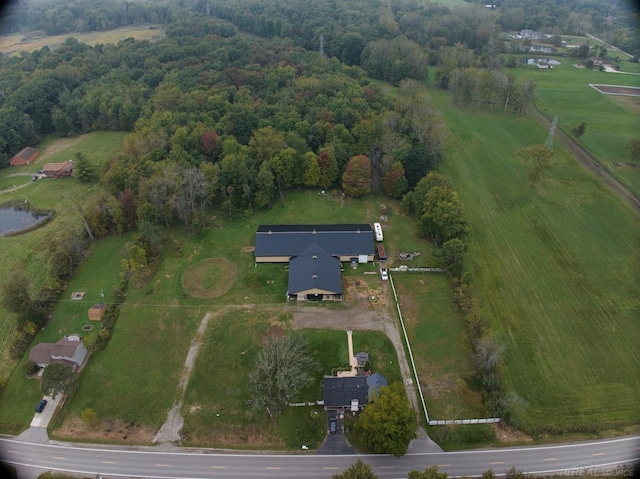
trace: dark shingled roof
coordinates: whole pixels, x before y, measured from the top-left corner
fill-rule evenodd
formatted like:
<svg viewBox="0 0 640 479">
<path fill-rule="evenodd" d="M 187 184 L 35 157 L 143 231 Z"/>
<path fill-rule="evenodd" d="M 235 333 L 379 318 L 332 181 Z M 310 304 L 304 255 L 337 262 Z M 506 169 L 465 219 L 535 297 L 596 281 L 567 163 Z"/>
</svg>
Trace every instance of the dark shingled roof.
<svg viewBox="0 0 640 479">
<path fill-rule="evenodd" d="M 326 225 L 260 225 L 256 233 L 255 246 L 255 257 L 271 256 L 282 257 L 286 256 L 291 257 L 298 256 L 308 248 L 310 244 L 315 243 L 330 255 L 335 256 L 346 256 L 371 255 L 375 253 L 372 229 L 369 224 L 348 224 Z"/>
<path fill-rule="evenodd" d="M 363 376 L 357 376 L 353 377 L 324 377 L 323 383 L 324 406 L 331 408 L 351 407 L 351 403 L 352 399 L 358 399 L 359 406 L 364 406 L 367 402 L 367 395 L 368 391 L 367 378 Z"/>
<path fill-rule="evenodd" d="M 374 400 L 379 396 L 380 392 L 380 388 L 387 385 L 387 381 L 385 377 L 378 373 L 375 373 L 367 377 L 368 393 L 368 400 Z"/>
<path fill-rule="evenodd" d="M 289 294 L 295 294 L 315 288 L 335 294 L 342 294 L 342 285 L 340 267 L 340 263 L 338 259 L 330 255 L 315 243 L 312 243 L 309 247 L 298 256 L 294 258 L 290 261 L 288 288 Z"/>
</svg>

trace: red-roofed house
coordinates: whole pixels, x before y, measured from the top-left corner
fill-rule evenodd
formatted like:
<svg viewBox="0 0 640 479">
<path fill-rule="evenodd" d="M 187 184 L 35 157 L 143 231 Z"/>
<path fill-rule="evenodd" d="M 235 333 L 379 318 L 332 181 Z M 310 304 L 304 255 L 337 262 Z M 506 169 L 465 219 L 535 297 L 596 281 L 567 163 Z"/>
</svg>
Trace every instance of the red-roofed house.
<svg viewBox="0 0 640 479">
<path fill-rule="evenodd" d="M 15 155 L 9 160 L 9 164 L 12 166 L 28 165 L 39 155 L 39 151 L 35 148 L 30 147 L 26 147 Z"/>
<path fill-rule="evenodd" d="M 58 163 L 49 163 L 43 166 L 43 172 L 47 177 L 51 177 L 57 179 L 64 176 L 72 176 L 73 172 L 73 160 L 67 160 L 66 162 Z"/>
</svg>

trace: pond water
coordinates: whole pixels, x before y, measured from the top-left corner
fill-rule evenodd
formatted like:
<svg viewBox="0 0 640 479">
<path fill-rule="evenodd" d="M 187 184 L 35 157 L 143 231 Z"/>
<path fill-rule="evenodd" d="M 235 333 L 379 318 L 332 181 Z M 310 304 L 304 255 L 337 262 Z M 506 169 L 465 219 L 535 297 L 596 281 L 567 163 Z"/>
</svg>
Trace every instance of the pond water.
<svg viewBox="0 0 640 479">
<path fill-rule="evenodd" d="M 7 233 L 31 227 L 45 220 L 50 215 L 46 213 L 39 214 L 29 211 L 20 210 L 13 207 L 2 207 L 0 210 L 0 236 L 6 235 Z"/>
</svg>

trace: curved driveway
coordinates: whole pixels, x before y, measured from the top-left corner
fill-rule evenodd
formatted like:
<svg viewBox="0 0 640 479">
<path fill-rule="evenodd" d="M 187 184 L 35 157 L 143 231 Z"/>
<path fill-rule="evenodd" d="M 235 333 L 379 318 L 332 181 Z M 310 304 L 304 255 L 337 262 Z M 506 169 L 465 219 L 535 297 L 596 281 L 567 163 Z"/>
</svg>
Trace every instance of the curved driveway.
<svg viewBox="0 0 640 479">
<path fill-rule="evenodd" d="M 513 466 L 527 473 L 548 474 L 564 472 L 577 474 L 595 470 L 602 471 L 633 462 L 640 454 L 640 435 L 609 440 L 531 447 L 475 450 L 458 452 L 410 454 L 400 458 L 383 455 L 342 456 L 298 455 L 214 454 L 208 451 L 177 449 L 162 452 L 149 446 L 127 450 L 103 447 L 27 443 L 12 439 L 0 439 L 0 448 L 5 463 L 16 465 L 24 465 L 39 469 L 64 471 L 94 475 L 157 478 L 218 478 L 222 479 L 241 478 L 328 478 L 345 469 L 359 458 L 372 466 L 375 473 L 382 479 L 392 479 L 406 477 L 409 470 L 423 470 L 434 465 L 451 476 L 478 475 L 491 468 L 496 474 L 503 474 Z"/>
</svg>

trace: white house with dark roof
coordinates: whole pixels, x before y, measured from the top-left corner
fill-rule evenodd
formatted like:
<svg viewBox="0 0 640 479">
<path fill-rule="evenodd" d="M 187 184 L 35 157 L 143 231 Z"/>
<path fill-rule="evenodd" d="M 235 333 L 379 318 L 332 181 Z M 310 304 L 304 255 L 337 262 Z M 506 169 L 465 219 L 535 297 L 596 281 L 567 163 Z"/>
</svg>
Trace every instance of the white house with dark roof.
<svg viewBox="0 0 640 479">
<path fill-rule="evenodd" d="M 52 363 L 59 363 L 71 366 L 74 370 L 80 367 L 86 359 L 88 352 L 86 348 L 78 336 L 68 336 L 59 340 L 55 343 L 39 343 L 31 349 L 29 356 L 29 361 L 34 363 L 42 368 Z"/>
</svg>

